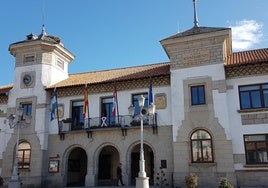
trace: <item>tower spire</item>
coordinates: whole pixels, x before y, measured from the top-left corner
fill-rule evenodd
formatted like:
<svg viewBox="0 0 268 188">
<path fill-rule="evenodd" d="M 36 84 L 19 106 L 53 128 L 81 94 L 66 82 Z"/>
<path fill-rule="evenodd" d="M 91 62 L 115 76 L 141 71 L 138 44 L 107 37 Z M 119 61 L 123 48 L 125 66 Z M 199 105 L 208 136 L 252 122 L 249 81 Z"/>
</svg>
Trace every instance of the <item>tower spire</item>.
<svg viewBox="0 0 268 188">
<path fill-rule="evenodd" d="M 197 13 L 196 8 L 196 0 L 193 0 L 194 12 L 194 27 L 198 27 L 199 26 L 198 23 Z"/>
</svg>

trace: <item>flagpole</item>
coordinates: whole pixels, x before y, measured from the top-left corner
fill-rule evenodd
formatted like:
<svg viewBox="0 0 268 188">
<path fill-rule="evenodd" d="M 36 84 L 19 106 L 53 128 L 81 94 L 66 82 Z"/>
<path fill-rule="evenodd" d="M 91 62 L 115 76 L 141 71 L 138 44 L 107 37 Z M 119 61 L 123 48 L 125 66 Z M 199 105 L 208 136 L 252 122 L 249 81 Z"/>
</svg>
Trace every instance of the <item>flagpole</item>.
<svg viewBox="0 0 268 188">
<path fill-rule="evenodd" d="M 89 105 L 88 92 L 87 84 L 86 83 L 87 93 L 87 104 L 88 102 L 87 107 L 87 124 L 88 128 L 90 128 L 89 115 Z"/>
</svg>

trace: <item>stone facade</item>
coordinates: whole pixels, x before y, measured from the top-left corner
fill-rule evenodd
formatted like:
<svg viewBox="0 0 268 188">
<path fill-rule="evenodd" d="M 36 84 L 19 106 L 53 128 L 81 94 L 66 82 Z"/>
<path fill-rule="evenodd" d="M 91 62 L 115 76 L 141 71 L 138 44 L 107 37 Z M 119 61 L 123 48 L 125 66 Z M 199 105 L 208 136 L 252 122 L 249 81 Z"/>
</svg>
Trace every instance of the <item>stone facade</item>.
<svg viewBox="0 0 268 188">
<path fill-rule="evenodd" d="M 230 31 L 228 30 L 224 30 L 219 32 L 199 33 L 195 35 L 183 36 L 183 35 L 176 38 L 175 37 L 171 39 L 162 40 L 162 44 L 167 52 L 171 62 L 171 69 L 176 69 L 183 68 L 192 67 L 222 63 L 225 57 L 230 54 L 229 47 L 225 48 L 228 44 L 229 37 Z M 194 30 L 199 28 L 193 28 L 192 30 Z"/>
<path fill-rule="evenodd" d="M 185 80 L 184 83 L 185 98 L 184 99 L 184 107 L 185 115 L 181 125 L 178 130 L 178 134 L 174 143 L 174 159 L 177 155 L 181 159 L 174 163 L 174 172 L 175 180 L 174 184 L 179 187 L 184 185 L 183 181 L 185 176 L 190 173 L 194 173 L 198 175 L 199 179 L 199 187 L 217 187 L 219 180 L 224 177 L 227 177 L 230 182 L 235 185 L 236 183 L 234 166 L 233 165 L 233 160 L 232 141 L 227 139 L 225 131 L 223 127 L 215 116 L 213 107 L 212 84 L 211 78 L 205 78 L 201 80 L 199 78 L 197 83 L 205 83 L 206 87 L 206 98 L 207 104 L 199 106 L 192 106 L 189 104 L 190 98 L 188 86 L 193 84 L 197 82 L 197 80 Z M 213 141 L 214 157 L 215 159 L 213 163 L 206 163 L 196 164 L 191 162 L 191 156 L 189 156 L 191 152 L 191 147 L 189 142 L 191 133 L 198 129 L 204 129 L 208 131 L 213 137 Z"/>
<path fill-rule="evenodd" d="M 123 175 L 125 184 L 130 184 L 131 170 L 131 155 L 135 146 L 139 145 L 140 138 L 139 135 L 140 128 L 132 128 L 127 130 L 127 136 L 122 136 L 121 130 L 107 131 L 97 131 L 92 133 L 92 138 L 88 138 L 86 132 L 66 135 L 64 141 L 60 140 L 58 135 L 53 135 L 49 136 L 49 149 L 46 160 L 52 159 L 58 156 L 57 158 L 60 162 L 60 169 L 59 173 L 53 174 L 46 172 L 44 183 L 48 186 L 66 186 L 67 176 L 67 168 L 69 153 L 75 148 L 79 147 L 86 151 L 87 159 L 87 167 L 86 186 L 93 186 L 98 185 L 97 179 L 98 177 L 98 160 L 100 152 L 106 147 L 109 146 L 115 147 L 118 154 L 115 162 L 119 160 L 123 166 Z M 161 160 L 166 160 L 167 163 L 166 174 L 167 181 L 171 186 L 172 182 L 172 172 L 173 168 L 172 151 L 172 147 L 166 147 L 172 145 L 171 126 L 162 126 L 164 127 L 159 127 L 158 134 L 153 134 L 151 126 L 144 129 L 145 132 L 144 143 L 150 147 L 153 152 L 154 158 L 154 168 L 157 172 L 161 165 Z M 145 160 L 148 159 L 145 154 Z M 147 168 L 148 172 L 150 172 Z"/>
<path fill-rule="evenodd" d="M 256 112 L 258 113 L 242 114 L 241 117 L 242 125 L 248 125 L 263 124 L 267 124 L 268 122 L 268 113 L 264 113 Z"/>
<path fill-rule="evenodd" d="M 243 136 L 247 134 L 267 134 L 267 108 L 251 111 L 239 110 L 238 86 L 262 82 L 268 83 L 267 71 L 263 63 L 241 69 L 224 67 L 224 59 L 231 54 L 231 31 L 227 28 L 215 28 L 195 27 L 187 31 L 175 35 L 161 41 L 170 61 L 167 74 L 161 69 L 150 67 L 139 72 L 134 67 L 132 72 L 119 78 L 108 76 L 96 83 L 92 83 L 88 89 L 90 105 L 89 112 L 90 116 L 89 120 L 95 119 L 99 125 L 103 119 L 102 103 L 103 99 L 113 99 L 114 82 L 117 81 L 118 108 L 121 116 L 129 117 L 128 123 L 115 122 L 109 127 L 82 127 L 78 129 L 70 129 L 70 123 L 66 122 L 69 127 L 60 130 L 61 121 L 73 118 L 72 104 L 76 102 L 82 102 L 84 98 L 83 94 L 84 88 L 79 76 L 70 83 L 64 83 L 69 81 L 68 66 L 74 57 L 69 51 L 62 46 L 58 39 L 54 41 L 53 37 L 46 41 L 44 32 L 38 40 L 28 40 L 12 44 L 9 49 L 16 59 L 15 77 L 14 84 L 0 93 L 0 174 L 8 183 L 12 172 L 18 127 L 10 129 L 6 118 L 15 113 L 19 106 L 28 103 L 32 105 L 30 121 L 20 126 L 20 142 L 26 141 L 31 146 L 30 168 L 26 170 L 20 170 L 20 177 L 25 187 L 104 186 L 111 186 L 116 184 L 116 167 L 121 162 L 123 167 L 123 179 L 126 185 L 134 185 L 139 170 L 140 144 L 141 134 L 140 119 L 136 119 L 128 114 L 128 106 L 133 103 L 133 97 L 142 94 L 148 94 L 148 85 L 152 82 L 156 109 L 157 124 L 151 124 L 146 119 L 143 133 L 144 143 L 145 169 L 151 185 L 155 185 L 159 182 L 157 175 L 162 169 L 167 179 L 165 183 L 170 187 L 186 187 L 184 176 L 194 173 L 199 177 L 199 187 L 213 188 L 218 186 L 220 179 L 226 177 L 234 186 L 268 186 L 267 177 L 267 165 L 247 165 Z M 207 160 L 194 160 L 192 136 L 198 129 L 206 132 L 209 136 L 208 148 L 211 140 L 211 156 L 207 156 Z M 49 121 L 52 91 L 57 87 L 58 103 L 61 110 L 58 120 Z M 195 105 L 191 101 L 192 97 L 191 88 L 196 86 L 202 86 L 204 90 L 204 103 Z M 32 80 L 28 83 L 24 81 L 25 75 L 30 76 Z"/>
</svg>

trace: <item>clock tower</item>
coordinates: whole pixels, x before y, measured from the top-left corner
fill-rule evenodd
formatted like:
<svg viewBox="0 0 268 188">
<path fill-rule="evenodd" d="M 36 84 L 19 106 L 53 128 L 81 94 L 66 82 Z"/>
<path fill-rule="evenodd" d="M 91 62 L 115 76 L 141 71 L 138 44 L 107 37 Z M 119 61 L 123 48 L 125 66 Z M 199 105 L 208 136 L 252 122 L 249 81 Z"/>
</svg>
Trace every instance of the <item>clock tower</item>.
<svg viewBox="0 0 268 188">
<path fill-rule="evenodd" d="M 28 34 L 25 40 L 11 44 L 9 48 L 10 53 L 15 57 L 15 61 L 14 80 L 12 89 L 8 92 L 7 117 L 12 114 L 18 114 L 18 109 L 23 109 L 23 114 L 20 125 L 19 143 L 27 144 L 31 149 L 31 158 L 36 160 L 31 160 L 31 170 L 23 172 L 20 176 L 23 177 L 31 177 L 34 185 L 42 182 L 42 169 L 44 169 L 46 164 L 43 162 L 46 158 L 46 154 L 48 143 L 48 137 L 50 118 L 49 118 L 51 94 L 44 89 L 67 78 L 68 78 L 68 67 L 74 58 L 74 55 L 65 48 L 60 38 L 51 35 L 47 35 L 44 26 L 40 35 Z M 3 159 L 5 162 L 2 169 L 3 173 L 8 174 L 10 173 L 10 166 L 13 162 L 13 159 L 9 156 L 13 156 L 14 148 L 16 148 L 16 132 L 14 129 L 14 134 L 12 134 L 7 144 L 6 151 L 4 152 Z"/>
<path fill-rule="evenodd" d="M 54 84 L 67 78 L 68 76 L 68 66 L 72 61 L 75 57 L 66 49 L 65 49 L 63 44 L 59 37 L 56 37 L 51 35 L 47 35 L 45 31 L 45 27 L 43 26 L 42 30 L 41 35 L 29 34 L 25 40 L 11 44 L 9 48 L 10 53 L 14 56 L 16 61 L 15 68 L 15 74 L 14 87 L 18 89 L 27 89 L 31 88 L 42 89 L 47 86 Z"/>
</svg>

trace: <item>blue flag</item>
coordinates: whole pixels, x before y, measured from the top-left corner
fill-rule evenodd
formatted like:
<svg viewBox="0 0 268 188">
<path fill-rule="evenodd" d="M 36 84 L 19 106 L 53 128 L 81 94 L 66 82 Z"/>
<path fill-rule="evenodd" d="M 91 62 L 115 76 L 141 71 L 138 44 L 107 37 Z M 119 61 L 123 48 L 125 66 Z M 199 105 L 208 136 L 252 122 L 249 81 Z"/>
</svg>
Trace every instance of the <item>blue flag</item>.
<svg viewBox="0 0 268 188">
<path fill-rule="evenodd" d="M 58 106 L 57 101 L 57 97 L 56 88 L 55 88 L 52 95 L 51 106 L 51 108 L 50 121 L 54 120 L 56 118 L 56 114 Z"/>
<path fill-rule="evenodd" d="M 153 103 L 153 99 L 152 88 L 152 81 L 150 80 L 149 90 L 148 103 L 149 103 L 148 106 L 152 103 Z"/>
</svg>

